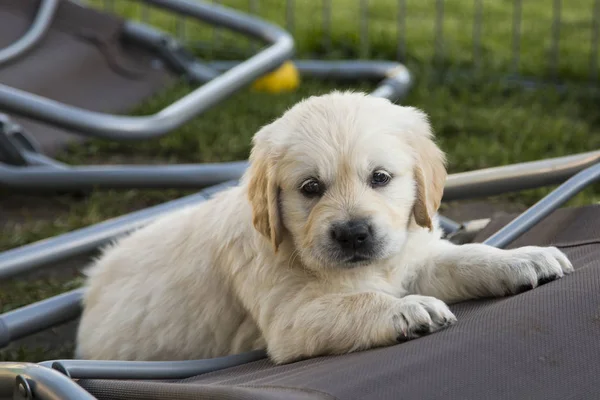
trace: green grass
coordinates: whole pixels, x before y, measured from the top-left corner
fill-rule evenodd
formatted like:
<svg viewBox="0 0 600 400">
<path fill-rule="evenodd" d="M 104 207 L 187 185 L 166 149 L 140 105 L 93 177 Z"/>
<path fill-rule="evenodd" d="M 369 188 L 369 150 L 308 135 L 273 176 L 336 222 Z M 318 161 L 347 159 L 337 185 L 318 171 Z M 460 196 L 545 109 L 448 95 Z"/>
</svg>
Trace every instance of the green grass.
<svg viewBox="0 0 600 400">
<path fill-rule="evenodd" d="M 405 63 L 423 66 L 435 62 L 437 67 L 475 67 L 481 73 L 519 73 L 540 78 L 553 78 L 553 55 L 557 46 L 557 76 L 564 80 L 586 80 L 591 77 L 600 78 L 600 70 L 592 71 L 594 0 L 578 0 L 562 1 L 560 10 L 559 39 L 556 43 L 553 38 L 554 11 L 550 0 L 532 0 L 522 1 L 520 29 L 521 35 L 518 43 L 513 42 L 515 0 L 480 0 L 481 8 L 476 7 L 477 2 L 472 0 L 444 0 L 442 29 L 439 37 L 436 30 L 437 0 L 318 0 L 310 1 L 288 0 L 292 6 L 289 13 L 286 0 L 219 0 L 220 4 L 253 14 L 290 29 L 296 39 L 299 56 L 325 58 L 359 58 L 394 59 L 399 55 Z M 247 50 L 249 41 L 239 35 L 227 32 L 190 19 L 181 26 L 173 15 L 156 8 L 148 8 L 147 17 L 153 24 L 173 33 L 182 32 L 189 41 L 204 43 L 222 56 L 224 48 L 231 53 Z M 141 18 L 143 9 L 138 3 L 125 0 L 115 0 L 114 7 L 123 15 Z M 480 15 L 479 39 L 474 38 L 475 18 Z M 332 13 L 328 20 L 324 4 L 331 4 Z M 104 0 L 91 0 L 92 4 L 102 8 Z M 520 48 L 520 56 L 515 59 L 514 44 Z M 363 23 L 362 15 L 368 16 L 367 23 Z M 441 50 L 436 53 L 436 40 Z M 405 6 L 402 14 L 401 3 Z"/>
<path fill-rule="evenodd" d="M 529 90 L 503 85 L 489 78 L 490 74 L 500 75 L 511 70 L 510 36 L 512 1 L 484 1 L 484 33 L 481 46 L 486 59 L 479 72 L 461 80 L 443 81 L 432 71 L 434 2 L 407 0 L 406 49 L 407 59 L 417 78 L 417 83 L 404 103 L 422 108 L 429 114 L 441 146 L 449 155 L 450 173 L 594 150 L 600 147 L 599 99 L 570 89 L 560 93 L 552 88 Z M 245 89 L 169 135 L 159 139 L 133 143 L 121 143 L 96 140 L 66 149 L 58 158 L 72 164 L 119 162 L 131 160 L 148 160 L 170 163 L 227 161 L 246 159 L 250 148 L 250 139 L 260 126 L 272 120 L 301 98 L 345 87 L 368 91 L 373 87 L 365 83 L 350 86 L 305 80 L 296 92 L 277 95 L 260 93 Z M 184 195 L 186 191 L 103 190 L 93 192 L 86 197 L 56 196 L 41 198 L 4 192 L 0 196 L 9 201 L 11 217 L 0 226 L 0 251 L 5 250 L 96 223 L 115 216 Z M 300 56 L 337 57 L 365 56 L 394 59 L 398 50 L 395 18 L 397 0 L 370 1 L 370 45 L 367 53 L 359 40 L 358 1 L 334 0 L 335 16 L 332 23 L 332 46 L 337 50 L 328 52 L 322 37 L 320 2 L 296 1 L 294 31 Z M 563 3 L 564 28 L 562 26 L 560 76 L 565 80 L 582 82 L 589 78 L 589 36 L 591 0 L 576 0 Z M 521 72 L 540 78 L 549 76 L 546 61 L 550 44 L 548 34 L 552 16 L 548 0 L 524 1 L 523 28 L 528 36 L 522 40 Z M 472 68 L 472 2 L 446 1 L 444 64 Z M 71 273 L 62 276 L 10 281 L 0 284 L 0 311 L 4 312 L 77 286 L 81 281 L 77 274 Z M 155 112 L 192 89 L 182 82 L 138 107 L 135 114 L 146 114 Z M 56 355 L 56 349 L 23 348 L 0 353 L 0 359 L 36 360 Z M 282 1 L 262 0 L 259 14 L 281 24 L 285 24 L 285 9 Z M 500 199 L 530 205 L 552 188 L 501 196 Z M 185 26 L 188 39 L 207 41 L 211 38 L 212 30 L 188 22 Z M 576 205 L 600 201 L 600 187 L 596 186 L 585 191 L 568 204 Z M 154 11 L 150 18 L 167 30 L 176 30 L 175 21 Z M 115 1 L 115 6 L 130 14 L 140 11 L 126 1 Z M 230 44 L 240 47 L 231 35 L 220 35 L 217 42 L 222 48 Z M 247 0 L 228 0 L 222 3 L 248 8 Z"/>
</svg>

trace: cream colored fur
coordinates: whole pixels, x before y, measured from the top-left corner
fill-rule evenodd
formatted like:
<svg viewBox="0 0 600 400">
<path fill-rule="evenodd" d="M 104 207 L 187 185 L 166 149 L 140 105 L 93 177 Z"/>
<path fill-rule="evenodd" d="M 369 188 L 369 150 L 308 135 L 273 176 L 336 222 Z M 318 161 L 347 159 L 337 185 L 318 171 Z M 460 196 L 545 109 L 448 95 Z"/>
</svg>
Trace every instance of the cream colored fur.
<svg viewBox="0 0 600 400">
<path fill-rule="evenodd" d="M 325 354 L 337 354 L 397 343 L 439 330 L 457 321 L 446 304 L 467 299 L 516 293 L 524 286 L 536 287 L 541 279 L 559 278 L 573 269 L 565 256 L 555 248 L 526 247 L 514 250 L 502 250 L 479 244 L 457 246 L 443 240 L 435 216 L 441 200 L 446 176 L 443 154 L 435 144 L 425 114 L 413 108 L 397 106 L 388 101 L 356 93 L 334 93 L 304 100 L 255 135 L 250 167 L 239 186 L 220 193 L 209 201 L 168 214 L 107 248 L 89 272 L 82 319 L 79 327 L 77 353 L 80 358 L 130 360 L 177 360 L 207 358 L 265 348 L 277 364 Z M 354 218 L 367 218 L 373 226 L 377 247 L 371 260 L 350 264 L 332 256 L 331 225 Z M 326 189 L 319 198 L 307 198 L 298 188 L 307 177 L 319 177 Z M 385 187 L 372 187 L 369 183 L 375 169 L 383 169 L 393 176 Z"/>
</svg>

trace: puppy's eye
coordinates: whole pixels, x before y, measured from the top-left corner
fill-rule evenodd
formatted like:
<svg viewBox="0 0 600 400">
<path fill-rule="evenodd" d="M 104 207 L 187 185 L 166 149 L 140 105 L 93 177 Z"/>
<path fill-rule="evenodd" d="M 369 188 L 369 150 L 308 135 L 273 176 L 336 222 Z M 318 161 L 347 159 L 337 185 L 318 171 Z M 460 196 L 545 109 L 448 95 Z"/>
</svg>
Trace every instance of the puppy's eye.
<svg viewBox="0 0 600 400">
<path fill-rule="evenodd" d="M 310 197 L 314 197 L 320 195 L 322 192 L 322 184 L 317 180 L 313 178 L 309 179 L 308 179 L 301 184 L 300 189 L 300 190 L 305 196 Z"/>
<path fill-rule="evenodd" d="M 371 185 L 374 187 L 379 187 L 387 185 L 391 179 L 391 175 L 387 172 L 383 170 L 377 170 L 372 174 L 371 181 Z"/>
</svg>

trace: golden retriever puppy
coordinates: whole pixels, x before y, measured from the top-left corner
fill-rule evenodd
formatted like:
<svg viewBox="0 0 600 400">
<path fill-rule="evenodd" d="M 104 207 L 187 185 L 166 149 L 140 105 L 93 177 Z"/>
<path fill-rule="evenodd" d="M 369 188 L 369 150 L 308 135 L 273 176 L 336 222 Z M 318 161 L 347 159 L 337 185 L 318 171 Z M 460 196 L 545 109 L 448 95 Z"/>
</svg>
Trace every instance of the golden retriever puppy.
<svg viewBox="0 0 600 400">
<path fill-rule="evenodd" d="M 77 357 L 91 359 L 139 360 L 178 360 L 214 357 L 264 348 L 276 364 L 314 356 L 344 353 L 397 343 L 443 329 L 457 320 L 446 304 L 481 297 L 515 294 L 571 272 L 571 262 L 556 247 L 526 247 L 508 251 L 481 244 L 454 245 L 442 239 L 436 218 L 446 178 L 444 155 L 435 144 L 426 115 L 414 108 L 395 105 L 387 100 L 358 93 L 337 92 L 304 100 L 255 134 L 249 167 L 239 186 L 226 190 L 207 202 L 176 211 L 140 229 L 106 249 L 90 270 L 78 334 Z"/>
</svg>

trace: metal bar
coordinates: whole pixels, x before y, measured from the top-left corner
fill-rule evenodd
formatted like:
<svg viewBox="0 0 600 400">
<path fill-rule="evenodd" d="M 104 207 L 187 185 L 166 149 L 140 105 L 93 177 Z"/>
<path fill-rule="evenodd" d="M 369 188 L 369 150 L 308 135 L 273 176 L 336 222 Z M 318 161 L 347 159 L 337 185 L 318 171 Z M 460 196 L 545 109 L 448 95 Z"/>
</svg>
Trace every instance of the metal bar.
<svg viewBox="0 0 600 400">
<path fill-rule="evenodd" d="M 462 225 L 446 217 L 439 215 L 437 217 L 439 222 L 442 229 L 446 235 L 450 235 L 454 233 L 459 230 L 462 226 Z"/>
<path fill-rule="evenodd" d="M 199 189 L 229 180 L 240 179 L 247 167 L 247 161 L 226 163 L 163 165 L 130 165 L 75 166 L 60 169 L 43 166 L 33 166 L 21 167 L 0 164 L 0 187 L 4 186 L 19 189 L 33 188 L 37 191 L 49 190 L 56 191 L 103 189 L 129 189 L 186 188 Z"/>
<path fill-rule="evenodd" d="M 409 70 L 402 64 L 396 62 L 386 61 L 365 61 L 361 60 L 343 61 L 299 60 L 294 60 L 293 63 L 301 75 L 317 79 L 332 80 L 347 80 L 351 81 L 364 80 L 381 80 L 380 85 L 370 94 L 377 97 L 382 97 L 395 101 L 407 94 L 412 84 L 412 78 Z M 219 61 L 206 64 L 210 67 L 218 71 L 226 71 L 239 63 L 239 61 Z"/>
<path fill-rule="evenodd" d="M 86 391 L 76 383 L 63 374 L 55 370 L 39 365 L 31 363 L 11 362 L 0 362 L 0 398 L 5 399 L 14 398 L 12 399 L 67 400 L 95 400 L 97 399 Z"/>
<path fill-rule="evenodd" d="M 0 315 L 0 348 L 8 345 L 11 341 L 25 337 L 55 326 L 75 319 L 80 315 L 81 311 L 80 301 L 83 295 L 83 289 L 77 289 L 26 306 Z"/>
<path fill-rule="evenodd" d="M 447 179 L 444 194 L 444 201 L 456 200 L 494 195 L 515 191 L 530 189 L 561 183 L 578 172 L 600 161 L 600 150 L 561 157 L 478 170 L 450 175 Z"/>
<path fill-rule="evenodd" d="M 573 176 L 548 195 L 535 204 L 485 241 L 484 243 L 493 246 L 502 248 L 505 247 L 559 207 L 589 185 L 600 180 L 600 162 Z"/>
<path fill-rule="evenodd" d="M 41 41 L 48 30 L 53 20 L 56 11 L 60 3 L 58 0 L 42 0 L 38 10 L 38 12 L 29 30 L 20 39 L 4 49 L 0 49 L 0 65 L 4 65 L 15 60 L 30 51 Z"/>
<path fill-rule="evenodd" d="M 269 47 L 237 66 L 219 76 L 155 114 L 148 116 L 121 116 L 84 110 L 0 84 L 0 107 L 9 112 L 76 131 L 82 134 L 118 140 L 135 139 L 147 139 L 161 136 L 180 126 L 265 73 L 280 65 L 292 55 L 294 46 L 292 37 L 282 29 L 258 19 L 223 7 L 200 3 L 190 0 L 146 0 L 147 3 L 182 14 L 191 16 L 213 24 L 224 26 L 237 32 L 244 33 L 270 43 Z"/>
<path fill-rule="evenodd" d="M 9 135 L 14 126 L 3 114 L 0 114 L 0 156 L 4 162 L 10 163 L 12 165 L 17 165 L 22 166 L 27 165 L 27 161 L 24 157 L 20 150 L 10 138 Z"/>
<path fill-rule="evenodd" d="M 313 78 L 327 80 L 347 80 L 351 81 L 368 80 L 381 80 L 393 75 L 395 71 L 401 68 L 405 68 L 402 64 L 392 61 L 352 60 L 292 60 L 293 64 L 301 75 Z M 219 72 L 224 72 L 240 64 L 240 61 L 217 61 L 207 63 L 207 66 Z"/>
<path fill-rule="evenodd" d="M 30 152 L 31 151 L 22 150 L 21 153 L 26 161 L 27 165 L 34 166 L 43 166 L 56 168 L 63 169 L 69 168 L 69 165 L 56 160 L 52 158 L 46 156 L 40 153 Z M 0 164 L 0 168 L 3 166 Z"/>
<path fill-rule="evenodd" d="M 141 46 L 143 46 L 156 53 L 164 60 L 169 67 L 179 74 L 184 74 L 186 78 L 195 83 L 205 83 L 215 78 L 220 74 L 212 69 L 201 63 L 180 43 L 175 39 L 170 36 L 147 25 L 141 24 L 131 21 L 127 21 L 123 26 L 123 39 Z"/>
<path fill-rule="evenodd" d="M 408 69 L 402 65 L 398 65 L 394 72 L 388 75 L 390 76 L 383 80 L 374 91 L 369 94 L 372 96 L 385 98 L 391 101 L 396 101 L 403 98 L 407 95 L 412 83 L 412 78 Z"/>
<path fill-rule="evenodd" d="M 46 361 L 39 364 L 45 367 L 50 367 L 63 373 L 73 379 L 139 379 L 144 380 L 161 379 L 181 379 L 229 368 L 266 358 L 267 354 L 263 349 L 218 358 L 172 362 L 166 361 L 106 361 L 84 360 L 60 360 Z"/>
</svg>

